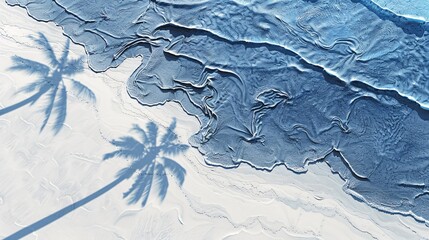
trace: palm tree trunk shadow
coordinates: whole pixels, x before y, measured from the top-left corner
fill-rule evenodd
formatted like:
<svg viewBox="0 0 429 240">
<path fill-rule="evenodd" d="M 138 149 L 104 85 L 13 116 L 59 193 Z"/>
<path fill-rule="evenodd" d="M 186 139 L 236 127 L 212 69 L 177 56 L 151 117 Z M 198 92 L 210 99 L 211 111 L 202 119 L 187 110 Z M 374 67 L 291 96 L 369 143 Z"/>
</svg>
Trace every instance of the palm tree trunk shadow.
<svg viewBox="0 0 429 240">
<path fill-rule="evenodd" d="M 0 109 L 0 116 L 1 116 L 29 104 L 32 104 L 38 100 L 46 91 L 42 90 L 33 95 L 13 105 Z"/>
<path fill-rule="evenodd" d="M 20 239 L 42 228 L 59 219 L 80 207 L 99 197 L 113 188 L 126 179 L 125 177 L 121 177 L 116 179 L 112 182 L 99 190 L 84 198 L 48 216 L 43 218 L 36 222 L 4 238 L 4 240 L 13 240 Z"/>
</svg>

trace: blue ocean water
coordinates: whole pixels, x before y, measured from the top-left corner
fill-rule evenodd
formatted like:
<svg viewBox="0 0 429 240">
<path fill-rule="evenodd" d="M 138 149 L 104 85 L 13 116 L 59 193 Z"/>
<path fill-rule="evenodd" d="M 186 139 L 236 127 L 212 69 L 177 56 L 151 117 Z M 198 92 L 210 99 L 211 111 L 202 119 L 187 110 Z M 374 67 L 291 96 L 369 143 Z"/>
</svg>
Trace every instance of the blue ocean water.
<svg viewBox="0 0 429 240">
<path fill-rule="evenodd" d="M 118 65 L 126 58 L 142 56 L 143 62 L 128 79 L 128 93 L 144 105 L 156 105 L 171 101 L 179 102 L 185 111 L 198 117 L 202 129 L 189 141 L 204 154 L 209 164 L 230 168 L 245 162 L 260 170 L 269 170 L 278 165 L 283 165 L 296 173 L 305 173 L 308 164 L 324 161 L 345 180 L 344 191 L 382 211 L 414 216 L 419 221 L 429 222 L 429 86 L 429 24 L 422 20 L 401 16 L 368 0 L 296 0 L 292 1 L 242 0 L 153 0 L 93 1 L 72 0 L 39 1 L 27 0 L 6 0 L 9 4 L 25 7 L 30 15 L 40 21 L 51 21 L 62 27 L 64 31 L 74 42 L 84 45 L 88 55 L 90 67 L 95 71 L 102 71 Z"/>
</svg>

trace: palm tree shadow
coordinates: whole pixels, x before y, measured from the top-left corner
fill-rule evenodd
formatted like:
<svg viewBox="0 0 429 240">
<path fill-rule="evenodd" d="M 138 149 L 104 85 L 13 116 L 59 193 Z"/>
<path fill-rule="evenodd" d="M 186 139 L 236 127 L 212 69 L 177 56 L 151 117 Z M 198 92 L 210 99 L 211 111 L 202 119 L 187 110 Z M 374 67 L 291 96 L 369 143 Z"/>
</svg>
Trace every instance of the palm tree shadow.
<svg viewBox="0 0 429 240">
<path fill-rule="evenodd" d="M 110 142 L 119 149 L 103 155 L 103 160 L 114 158 L 124 158 L 132 161 L 129 166 L 117 172 L 116 179 L 109 184 L 88 196 L 34 223 L 20 230 L 5 238 L 5 240 L 19 239 L 37 230 L 42 228 L 66 215 L 76 209 L 90 202 L 112 189 L 123 181 L 134 177 L 134 182 L 130 188 L 123 194 L 123 198 L 128 198 L 128 204 L 134 204 L 140 201 L 143 207 L 146 205 L 151 191 L 156 191 L 157 195 L 162 202 L 165 198 L 169 185 L 167 172 L 171 174 L 177 181 L 180 187 L 183 185 L 187 171 L 178 163 L 170 158 L 186 151 L 190 146 L 178 143 L 178 137 L 174 132 L 177 121 L 173 120 L 166 132 L 158 142 L 158 128 L 156 124 L 152 122 L 147 123 L 147 132 L 137 125 L 133 125 L 132 131 L 139 135 L 137 139 L 130 136 L 124 136 L 116 140 Z"/>
<path fill-rule="evenodd" d="M 36 81 L 27 85 L 17 92 L 34 93 L 31 96 L 13 105 L 0 109 L 0 116 L 13 111 L 26 105 L 33 105 L 43 96 L 47 96 L 46 106 L 44 106 L 44 120 L 40 129 L 41 132 L 46 126 L 52 114 L 56 115 L 52 128 L 56 134 L 60 131 L 64 124 L 67 112 L 67 89 L 65 84 L 65 80 L 70 83 L 75 93 L 78 97 L 84 97 L 91 101 L 95 102 L 95 95 L 91 90 L 79 82 L 71 78 L 74 75 L 83 72 L 83 58 L 73 59 L 68 59 L 70 41 L 67 39 L 60 58 L 57 58 L 51 45 L 43 33 L 38 33 L 37 37 L 30 36 L 36 45 L 42 50 L 50 64 L 45 64 L 17 56 L 12 57 L 13 66 L 8 69 L 12 71 L 22 71 L 30 74 L 34 74 L 38 76 Z"/>
</svg>

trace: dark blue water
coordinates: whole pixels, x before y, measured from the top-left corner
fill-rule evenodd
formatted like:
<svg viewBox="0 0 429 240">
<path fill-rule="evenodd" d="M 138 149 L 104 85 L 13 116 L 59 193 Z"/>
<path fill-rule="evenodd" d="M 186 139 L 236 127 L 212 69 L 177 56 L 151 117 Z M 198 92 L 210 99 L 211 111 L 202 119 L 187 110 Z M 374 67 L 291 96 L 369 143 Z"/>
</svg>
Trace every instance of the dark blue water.
<svg viewBox="0 0 429 240">
<path fill-rule="evenodd" d="M 429 24 L 423 21 L 397 16 L 392 12 L 380 8 L 369 0 L 261 1 L 228 0 L 198 1 L 171 0 L 157 1 L 97 1 L 67 0 L 45 1 L 26 1 L 8 0 L 8 4 L 25 6 L 32 17 L 38 20 L 56 22 L 74 42 L 84 45 L 88 54 L 90 67 L 97 72 L 119 65 L 124 59 L 139 56 L 143 57 L 142 65 L 128 78 L 129 95 L 144 105 L 156 105 L 171 101 L 179 102 L 185 111 L 198 117 L 202 129 L 189 141 L 204 154 L 209 164 L 230 168 L 245 162 L 259 169 L 269 170 L 280 163 L 296 173 L 305 173 L 308 163 L 324 161 L 345 180 L 345 191 L 357 198 L 383 211 L 413 216 L 420 221 L 429 221 L 429 139 L 429 47 L 428 36 Z"/>
</svg>

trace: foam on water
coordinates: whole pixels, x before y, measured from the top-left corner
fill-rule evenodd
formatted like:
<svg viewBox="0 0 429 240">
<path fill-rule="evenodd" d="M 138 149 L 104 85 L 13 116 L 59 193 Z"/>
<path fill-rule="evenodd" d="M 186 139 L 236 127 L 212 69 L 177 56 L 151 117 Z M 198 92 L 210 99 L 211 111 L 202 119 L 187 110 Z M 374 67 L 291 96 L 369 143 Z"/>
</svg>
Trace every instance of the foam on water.
<svg viewBox="0 0 429 240">
<path fill-rule="evenodd" d="M 235 167 L 244 162 L 258 169 L 269 170 L 281 164 L 298 173 L 305 172 L 308 164 L 325 160 L 345 181 L 345 191 L 383 211 L 412 215 L 419 221 L 429 220 L 429 173 L 429 112 L 425 109 L 429 108 L 428 23 L 422 20 L 400 16 L 368 0 L 334 1 L 330 0 L 298 1 L 221 1 L 145 1 L 129 0 L 120 2 L 94 1 L 26 1 L 8 0 L 8 4 L 26 7 L 31 16 L 40 21 L 52 21 L 63 27 L 64 31 L 72 40 L 85 46 L 91 68 L 96 71 L 103 71 L 130 57 L 143 56 L 143 62 L 128 80 L 129 95 L 145 105 L 155 105 L 171 101 L 179 102 L 187 113 L 197 116 L 201 124 L 201 130 L 189 141 L 206 156 L 208 163 L 228 168 Z"/>
<path fill-rule="evenodd" d="M 398 15 L 411 18 L 418 19 L 425 21 L 429 20 L 429 0 L 398 0 L 394 1 L 384 0 L 371 0 L 376 4 L 382 8 L 386 10 L 390 11 Z"/>
</svg>

